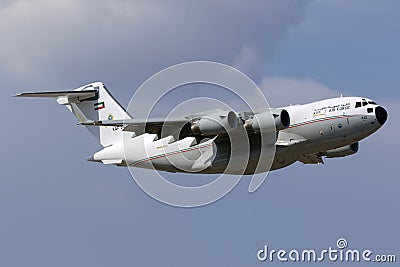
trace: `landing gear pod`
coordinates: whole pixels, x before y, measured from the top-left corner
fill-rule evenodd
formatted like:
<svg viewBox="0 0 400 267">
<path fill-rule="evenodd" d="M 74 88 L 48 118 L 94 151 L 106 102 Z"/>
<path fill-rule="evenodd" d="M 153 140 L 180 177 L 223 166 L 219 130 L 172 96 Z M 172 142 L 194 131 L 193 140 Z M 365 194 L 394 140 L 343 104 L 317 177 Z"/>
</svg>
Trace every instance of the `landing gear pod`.
<svg viewBox="0 0 400 267">
<path fill-rule="evenodd" d="M 338 148 L 330 150 L 327 151 L 323 153 L 327 158 L 335 158 L 348 156 L 354 154 L 358 152 L 359 147 L 359 143 L 357 141 L 356 143 Z"/>
</svg>

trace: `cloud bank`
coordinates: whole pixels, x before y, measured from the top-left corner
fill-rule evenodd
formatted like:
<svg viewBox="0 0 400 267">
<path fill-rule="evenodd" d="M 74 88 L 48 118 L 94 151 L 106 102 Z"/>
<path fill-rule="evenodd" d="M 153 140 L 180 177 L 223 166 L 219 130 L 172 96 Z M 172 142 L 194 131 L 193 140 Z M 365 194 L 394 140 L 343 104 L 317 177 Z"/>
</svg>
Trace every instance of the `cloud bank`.
<svg viewBox="0 0 400 267">
<path fill-rule="evenodd" d="M 292 104 L 303 104 L 314 101 L 325 99 L 326 98 L 337 97 L 341 94 L 335 90 L 331 89 L 319 82 L 311 78 L 296 78 L 274 77 L 263 77 L 260 87 L 264 93 L 269 102 L 270 106 L 280 106 Z"/>
<path fill-rule="evenodd" d="M 262 67 L 272 59 L 277 44 L 289 30 L 300 24 L 310 0 L 290 1 L 271 0 L 267 1 L 157 1 L 115 1 L 105 0 L 95 1 L 63 0 L 57 1 L 45 0 L 21 1 L 2 1 L 0 8 L 0 35 L 4 36 L 0 53 L 0 77 L 3 82 L 21 80 L 43 85 L 58 84 L 67 86 L 91 79 L 100 79 L 121 85 L 123 80 L 127 83 L 140 83 L 150 75 L 167 66 L 185 61 L 198 60 L 210 60 L 222 62 L 239 68 L 253 78 L 261 80 Z"/>
</svg>

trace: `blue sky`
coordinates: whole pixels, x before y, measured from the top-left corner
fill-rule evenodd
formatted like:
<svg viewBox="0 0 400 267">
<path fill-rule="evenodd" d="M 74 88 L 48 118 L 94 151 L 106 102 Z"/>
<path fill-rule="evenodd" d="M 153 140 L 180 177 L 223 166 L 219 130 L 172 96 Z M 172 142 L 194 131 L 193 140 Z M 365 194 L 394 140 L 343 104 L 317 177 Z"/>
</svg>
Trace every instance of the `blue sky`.
<svg viewBox="0 0 400 267">
<path fill-rule="evenodd" d="M 277 249 L 322 249 L 334 245 L 338 238 L 346 237 L 350 247 L 400 255 L 397 235 L 400 222 L 397 165 L 397 155 L 399 150 L 397 117 L 400 113 L 399 76 L 400 17 L 398 1 L 350 1 L 338 0 L 294 1 L 204 1 L 200 2 L 160 1 L 51 1 L 47 0 L 0 2 L 0 77 L 3 123 L 1 135 L 1 159 L 3 171 L 0 180 L 0 266 L 122 266 L 145 265 L 184 266 L 240 266 L 281 265 L 277 263 L 259 263 L 255 253 L 266 244 Z M 321 166 L 307 166 L 297 163 L 287 168 L 270 173 L 262 187 L 254 195 L 247 192 L 249 180 L 244 178 L 233 191 L 221 200 L 209 206 L 191 209 L 174 208 L 160 203 L 147 196 L 133 181 L 127 169 L 86 162 L 86 158 L 101 149 L 94 138 L 76 123 L 75 118 L 62 107 L 47 99 L 15 99 L 10 96 L 22 91 L 59 90 L 71 89 L 96 80 L 102 80 L 118 100 L 127 105 L 134 91 L 143 81 L 162 68 L 188 60 L 212 60 L 234 65 L 258 82 L 273 106 L 307 102 L 340 95 L 360 95 L 374 99 L 389 110 L 389 121 L 380 131 L 360 143 L 359 153 L 348 158 L 328 160 Z"/>
</svg>

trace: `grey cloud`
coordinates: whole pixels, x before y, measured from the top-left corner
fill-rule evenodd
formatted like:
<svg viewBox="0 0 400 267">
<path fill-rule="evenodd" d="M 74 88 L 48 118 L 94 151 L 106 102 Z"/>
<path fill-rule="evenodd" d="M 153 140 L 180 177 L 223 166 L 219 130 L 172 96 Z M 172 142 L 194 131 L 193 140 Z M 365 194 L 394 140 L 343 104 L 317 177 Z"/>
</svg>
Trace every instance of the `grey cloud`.
<svg viewBox="0 0 400 267">
<path fill-rule="evenodd" d="M 212 60 L 234 65 L 257 79 L 261 76 L 261 67 L 272 58 L 276 44 L 289 29 L 299 24 L 310 1 L 224 1 L 92 1 L 64 0 L 58 1 L 38 0 L 9 2 L 0 9 L 0 32 L 2 40 L 0 71 L 6 80 L 25 79 L 37 84 L 52 84 L 57 83 L 61 86 L 79 85 L 80 81 L 85 82 L 89 79 L 101 79 L 127 87 L 120 80 L 124 80 L 131 86 L 137 85 L 150 75 L 167 66 L 189 60 Z"/>
<path fill-rule="evenodd" d="M 265 76 L 262 80 L 260 87 L 264 93 L 271 106 L 286 106 L 290 104 L 302 104 L 324 99 L 333 97 L 337 97 L 341 94 L 346 96 L 346 92 L 339 92 L 329 88 L 325 85 L 311 78 L 300 78 L 270 77 Z"/>
</svg>

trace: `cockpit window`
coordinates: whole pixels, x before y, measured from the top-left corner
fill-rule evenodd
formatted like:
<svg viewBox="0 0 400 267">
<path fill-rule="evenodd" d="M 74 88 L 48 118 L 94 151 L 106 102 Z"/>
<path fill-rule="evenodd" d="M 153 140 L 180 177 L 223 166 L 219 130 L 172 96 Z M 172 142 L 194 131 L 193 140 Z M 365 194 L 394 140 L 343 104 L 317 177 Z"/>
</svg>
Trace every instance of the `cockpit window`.
<svg viewBox="0 0 400 267">
<path fill-rule="evenodd" d="M 377 105 L 374 101 L 368 101 L 368 105 L 369 104 Z"/>
<path fill-rule="evenodd" d="M 361 107 L 361 102 L 356 102 L 356 104 L 355 108 L 357 108 Z"/>
<path fill-rule="evenodd" d="M 364 106 L 368 105 L 368 102 L 364 101 L 365 102 L 362 102 L 363 107 Z"/>
</svg>

